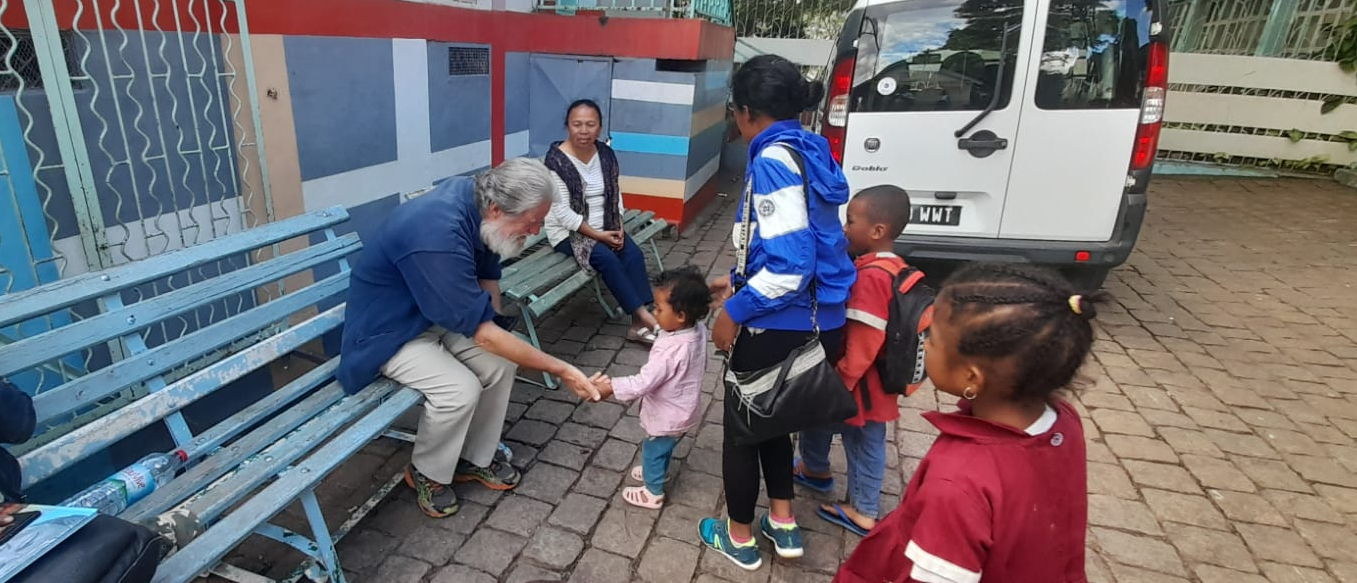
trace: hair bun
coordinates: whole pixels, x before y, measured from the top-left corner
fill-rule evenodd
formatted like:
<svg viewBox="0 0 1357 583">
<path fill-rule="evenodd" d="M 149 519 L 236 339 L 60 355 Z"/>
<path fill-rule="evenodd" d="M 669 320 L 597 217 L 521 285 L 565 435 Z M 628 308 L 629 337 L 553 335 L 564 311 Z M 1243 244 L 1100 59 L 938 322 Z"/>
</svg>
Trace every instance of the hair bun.
<svg viewBox="0 0 1357 583">
<path fill-rule="evenodd" d="M 825 88 L 822 83 L 806 80 L 807 89 L 806 93 L 807 97 L 805 107 L 807 111 L 818 109 L 825 96 Z"/>
</svg>

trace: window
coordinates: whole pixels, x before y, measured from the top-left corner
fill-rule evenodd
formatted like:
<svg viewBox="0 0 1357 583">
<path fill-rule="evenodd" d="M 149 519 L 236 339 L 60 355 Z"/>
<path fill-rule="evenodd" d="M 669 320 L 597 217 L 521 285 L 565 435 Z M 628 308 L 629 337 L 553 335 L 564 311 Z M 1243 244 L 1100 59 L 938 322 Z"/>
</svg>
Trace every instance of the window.
<svg viewBox="0 0 1357 583">
<path fill-rule="evenodd" d="M 16 92 L 22 87 L 27 90 L 44 88 L 34 41 L 30 31 L 22 29 L 9 30 L 9 35 L 0 34 L 0 92 Z M 69 73 L 72 77 L 82 75 L 72 48 L 71 31 L 61 31 L 60 37 Z"/>
<path fill-rule="evenodd" d="M 915 0 L 869 7 L 864 14 L 850 108 L 854 112 L 982 111 L 997 99 L 997 110 L 1006 107 L 1011 95 L 1021 30 L 1023 0 Z"/>
<path fill-rule="evenodd" d="M 1046 29 L 1035 96 L 1035 104 L 1042 109 L 1138 109 L 1141 105 L 1152 13 L 1145 0 L 1053 0 Z"/>
<path fill-rule="evenodd" d="M 460 47 L 454 46 L 448 48 L 449 66 L 449 76 L 458 76 L 490 75 L 490 58 L 489 49 L 484 47 Z"/>
</svg>

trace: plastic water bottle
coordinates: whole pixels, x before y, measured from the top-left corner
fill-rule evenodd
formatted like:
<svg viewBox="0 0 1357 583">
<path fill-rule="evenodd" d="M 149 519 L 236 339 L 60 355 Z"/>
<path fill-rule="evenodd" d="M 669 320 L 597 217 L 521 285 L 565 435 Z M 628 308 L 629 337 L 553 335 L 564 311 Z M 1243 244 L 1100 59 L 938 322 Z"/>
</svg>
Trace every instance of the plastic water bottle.
<svg viewBox="0 0 1357 583">
<path fill-rule="evenodd" d="M 157 488 L 170 481 L 187 460 L 187 454 L 180 449 L 170 453 L 157 453 L 146 457 L 63 502 L 61 506 L 92 508 L 103 514 L 116 516 L 133 504 L 149 495 Z"/>
</svg>

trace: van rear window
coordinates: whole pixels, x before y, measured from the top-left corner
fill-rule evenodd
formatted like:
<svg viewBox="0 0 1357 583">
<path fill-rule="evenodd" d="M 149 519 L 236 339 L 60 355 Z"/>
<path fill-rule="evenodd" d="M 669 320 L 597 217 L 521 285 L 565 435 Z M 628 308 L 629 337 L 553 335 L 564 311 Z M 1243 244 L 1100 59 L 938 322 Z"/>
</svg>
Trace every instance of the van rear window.
<svg viewBox="0 0 1357 583">
<path fill-rule="evenodd" d="M 1145 78 L 1152 13 L 1145 0 L 1051 0 L 1034 100 L 1037 106 L 1044 109 L 1139 109 Z"/>
<path fill-rule="evenodd" d="M 1022 30 L 1023 0 L 913 0 L 870 6 L 864 13 L 850 107 L 855 112 L 969 111 L 984 110 L 997 95 L 997 110 L 1008 106 L 1013 85 L 1015 60 Z"/>
</svg>

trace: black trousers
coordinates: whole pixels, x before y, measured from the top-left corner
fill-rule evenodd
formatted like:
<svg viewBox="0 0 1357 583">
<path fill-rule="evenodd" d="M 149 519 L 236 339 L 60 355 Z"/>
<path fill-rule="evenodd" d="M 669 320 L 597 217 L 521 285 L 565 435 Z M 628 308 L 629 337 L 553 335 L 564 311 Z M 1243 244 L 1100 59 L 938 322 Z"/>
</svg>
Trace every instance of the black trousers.
<svg viewBox="0 0 1357 583">
<path fill-rule="evenodd" d="M 793 469 L 794 450 L 790 435 L 785 435 L 755 444 L 737 445 L 727 432 L 723 441 L 723 478 L 728 515 L 733 522 L 748 524 L 754 522 L 760 484 L 760 471 L 770 499 L 791 500 L 794 495 Z M 731 356 L 730 369 L 736 372 L 746 372 L 764 369 L 782 363 L 790 353 L 810 339 L 812 332 L 768 330 L 755 334 L 741 329 Z M 820 340 L 830 360 L 835 362 L 843 355 L 843 329 L 821 331 Z M 725 416 L 735 415 L 736 397 L 728 392 L 725 397 Z"/>
</svg>

